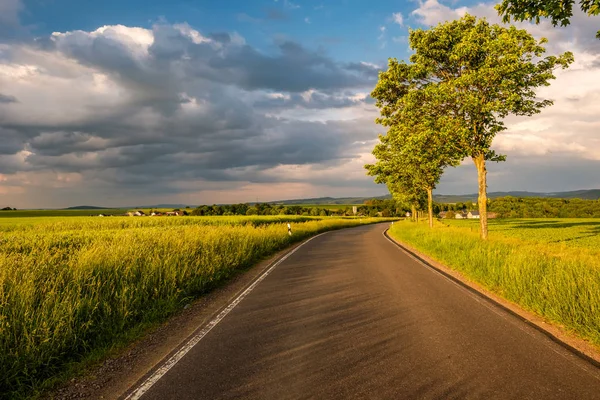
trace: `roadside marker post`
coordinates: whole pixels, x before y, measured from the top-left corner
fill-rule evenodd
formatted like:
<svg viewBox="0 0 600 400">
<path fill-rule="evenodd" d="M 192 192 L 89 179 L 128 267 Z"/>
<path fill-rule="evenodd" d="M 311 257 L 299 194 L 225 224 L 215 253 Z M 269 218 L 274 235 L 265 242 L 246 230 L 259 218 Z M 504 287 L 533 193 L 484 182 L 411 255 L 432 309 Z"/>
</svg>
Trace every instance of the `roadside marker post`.
<svg viewBox="0 0 600 400">
<path fill-rule="evenodd" d="M 291 224 L 289 223 L 287 224 L 288 230 L 288 235 L 291 236 L 292 236 Z"/>
</svg>

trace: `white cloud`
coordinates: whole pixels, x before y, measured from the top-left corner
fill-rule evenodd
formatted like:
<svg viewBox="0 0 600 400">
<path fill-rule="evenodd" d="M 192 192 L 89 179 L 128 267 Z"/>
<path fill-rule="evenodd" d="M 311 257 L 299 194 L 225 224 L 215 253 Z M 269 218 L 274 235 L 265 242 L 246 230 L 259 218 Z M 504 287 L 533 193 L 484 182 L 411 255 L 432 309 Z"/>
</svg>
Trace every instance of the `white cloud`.
<svg viewBox="0 0 600 400">
<path fill-rule="evenodd" d="M 404 21 L 402 13 L 398 12 L 399 13 L 393 13 L 392 17 L 394 22 L 395 23 L 402 27 L 404 26 Z"/>
<path fill-rule="evenodd" d="M 439 3 L 437 0 L 424 0 L 426 1 L 419 0 L 419 7 L 412 12 L 411 15 L 415 16 L 419 22 L 428 25 L 436 25 L 439 23 L 462 17 L 468 8 L 463 7 L 455 9 L 451 9 L 451 8 Z"/>
<path fill-rule="evenodd" d="M 305 17 L 304 22 L 308 24 L 311 24 L 310 18 L 309 17 Z"/>
</svg>

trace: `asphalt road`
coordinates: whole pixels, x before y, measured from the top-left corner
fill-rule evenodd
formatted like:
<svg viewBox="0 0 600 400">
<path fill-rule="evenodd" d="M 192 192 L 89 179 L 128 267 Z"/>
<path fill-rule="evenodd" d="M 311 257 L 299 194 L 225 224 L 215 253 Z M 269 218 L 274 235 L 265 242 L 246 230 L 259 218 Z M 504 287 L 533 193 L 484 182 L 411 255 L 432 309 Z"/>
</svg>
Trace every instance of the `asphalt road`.
<svg viewBox="0 0 600 400">
<path fill-rule="evenodd" d="M 600 374 L 597 368 L 579 358 L 518 319 L 410 258 L 382 235 L 385 225 L 374 225 L 331 232 L 312 240 L 283 262 L 148 391 L 142 399 L 438 399 L 442 398 L 515 399 L 600 399 Z"/>
</svg>

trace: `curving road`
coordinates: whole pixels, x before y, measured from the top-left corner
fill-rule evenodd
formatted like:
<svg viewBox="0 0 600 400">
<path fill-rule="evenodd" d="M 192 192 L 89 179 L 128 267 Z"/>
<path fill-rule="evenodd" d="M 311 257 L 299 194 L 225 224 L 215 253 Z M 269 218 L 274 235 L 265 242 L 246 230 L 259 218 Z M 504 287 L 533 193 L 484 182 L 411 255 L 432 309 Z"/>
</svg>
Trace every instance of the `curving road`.
<svg viewBox="0 0 600 400">
<path fill-rule="evenodd" d="M 444 398 L 513 399 L 600 399 L 600 374 L 597 368 L 574 355 L 518 319 L 410 258 L 382 235 L 385 224 L 336 231 L 318 237 L 306 244 L 279 265 L 216 326 L 143 395 L 142 399 L 434 399 Z"/>
</svg>

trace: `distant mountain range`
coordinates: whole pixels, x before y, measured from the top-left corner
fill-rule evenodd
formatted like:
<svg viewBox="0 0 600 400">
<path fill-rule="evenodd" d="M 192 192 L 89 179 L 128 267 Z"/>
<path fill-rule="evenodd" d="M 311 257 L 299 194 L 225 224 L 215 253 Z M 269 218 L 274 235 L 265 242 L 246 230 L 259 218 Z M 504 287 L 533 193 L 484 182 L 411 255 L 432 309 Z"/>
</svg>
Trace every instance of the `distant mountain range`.
<svg viewBox="0 0 600 400">
<path fill-rule="evenodd" d="M 111 209 L 106 207 L 102 207 L 92 206 L 83 205 L 81 206 L 77 206 L 65 208 L 65 210 L 96 210 Z"/>
<path fill-rule="evenodd" d="M 384 195 L 386 196 L 370 197 L 346 197 L 342 198 L 324 197 L 317 198 L 299 199 L 286 200 L 269 202 L 269 204 L 298 205 L 313 204 L 342 205 L 363 204 L 365 200 L 378 199 L 391 199 L 391 195 Z"/>
<path fill-rule="evenodd" d="M 593 189 L 589 190 L 582 190 L 562 192 L 546 193 L 522 191 L 496 192 L 492 192 L 488 193 L 488 198 L 495 198 L 511 196 L 514 197 L 526 197 L 557 198 L 572 199 L 576 198 L 590 200 L 595 200 L 600 199 L 600 189 Z M 392 199 L 390 194 L 384 196 L 370 197 L 352 197 L 338 198 L 326 197 L 316 198 L 287 200 L 270 202 L 272 204 L 294 204 L 298 205 L 307 204 L 363 204 L 365 200 L 378 199 Z M 451 195 L 434 194 L 434 201 L 442 203 L 473 202 L 477 202 L 478 194 Z"/>
<path fill-rule="evenodd" d="M 495 198 L 511 196 L 514 197 L 528 197 L 553 198 L 597 200 L 600 199 L 600 189 L 592 189 L 590 190 L 582 190 L 548 193 L 521 191 L 497 192 L 492 192 L 488 193 L 488 198 L 494 199 Z M 328 197 L 284 200 L 268 202 L 269 204 L 296 205 L 350 205 L 363 204 L 366 200 L 377 199 L 391 199 L 391 195 L 371 197 L 344 197 L 340 198 Z M 188 206 L 184 204 L 158 204 L 132 207 L 115 207 L 111 208 L 107 207 L 89 206 L 85 205 L 66 208 L 66 210 L 92 210 L 115 209 L 167 209 L 184 208 Z M 475 192 L 474 194 L 452 195 L 434 194 L 434 201 L 442 203 L 453 203 L 476 202 L 478 196 Z M 197 206 L 189 206 L 194 209 Z M 248 204 L 255 204 L 253 201 Z"/>
<path fill-rule="evenodd" d="M 495 198 L 511 196 L 512 197 L 527 197 L 550 198 L 575 199 L 596 200 L 600 199 L 600 189 L 593 189 L 589 190 L 582 190 L 562 192 L 546 193 L 522 191 L 496 192 L 492 192 L 488 193 L 488 198 Z M 476 202 L 478 197 L 478 194 L 469 194 L 467 195 L 434 195 L 434 200 L 441 203 Z"/>
</svg>

